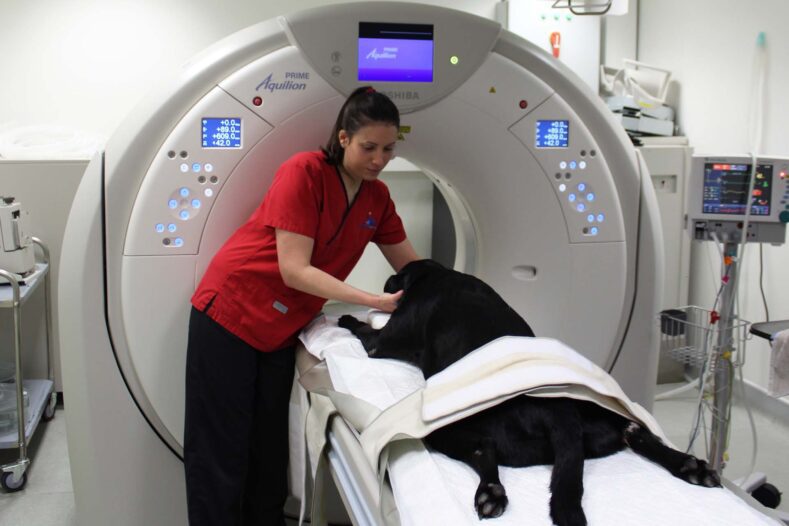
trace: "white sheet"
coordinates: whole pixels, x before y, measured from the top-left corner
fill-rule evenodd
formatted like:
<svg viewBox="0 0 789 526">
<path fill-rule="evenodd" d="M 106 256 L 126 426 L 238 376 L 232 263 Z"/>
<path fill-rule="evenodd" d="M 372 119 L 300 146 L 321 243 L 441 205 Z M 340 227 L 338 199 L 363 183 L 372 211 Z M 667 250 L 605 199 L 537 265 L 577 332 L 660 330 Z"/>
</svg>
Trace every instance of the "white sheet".
<svg viewBox="0 0 789 526">
<path fill-rule="evenodd" d="M 728 490 L 720 488 L 703 488 L 690 485 L 672 476 L 662 468 L 627 450 L 603 459 L 589 460 L 585 463 L 583 504 L 590 526 L 622 524 L 689 526 L 704 524 L 729 525 L 775 525 L 779 523 L 758 512 Z M 479 479 L 470 467 L 437 453 L 428 452 L 420 441 L 401 441 L 394 444 L 389 456 L 389 472 L 402 526 L 470 525 L 484 523 L 476 517 L 472 502 Z M 416 368 L 398 361 L 368 359 L 359 341 L 347 331 L 336 327 L 336 318 L 320 318 L 305 329 L 300 338 L 309 352 L 326 360 L 336 389 L 368 401 L 382 410 L 424 385 L 424 379 Z M 483 521 L 487 526 L 532 525 L 552 525 L 548 513 L 550 466 L 536 466 L 527 468 L 500 468 L 500 475 L 509 497 L 509 506 L 503 515 L 494 521 Z"/>
</svg>

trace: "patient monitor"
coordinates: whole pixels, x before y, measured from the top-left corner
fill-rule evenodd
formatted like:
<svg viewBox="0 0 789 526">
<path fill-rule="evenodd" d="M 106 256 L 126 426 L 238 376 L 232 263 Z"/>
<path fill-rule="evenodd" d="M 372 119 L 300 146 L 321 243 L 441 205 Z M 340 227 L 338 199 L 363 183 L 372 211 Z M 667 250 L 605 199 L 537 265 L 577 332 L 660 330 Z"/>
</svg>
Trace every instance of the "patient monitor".
<svg viewBox="0 0 789 526">
<path fill-rule="evenodd" d="M 751 156 L 718 156 L 694 155 L 692 170 L 693 177 L 688 194 L 688 230 L 693 239 L 740 243 L 747 211 L 747 194 L 751 191 L 751 208 L 748 220 L 746 241 L 782 244 L 785 239 L 786 224 L 789 220 L 789 158 L 758 157 L 754 160 Z M 752 173 L 756 177 L 751 181 Z"/>
<path fill-rule="evenodd" d="M 482 277 L 525 317 L 539 335 L 559 338 L 611 373 L 631 398 L 650 408 L 658 361 L 655 322 L 662 286 L 662 242 L 655 197 L 643 163 L 605 105 L 574 74 L 548 54 L 490 21 L 457 11 L 411 3 L 367 2 L 318 8 L 255 25 L 224 39 L 188 63 L 177 77 L 147 98 L 130 116 L 86 170 L 68 222 L 62 262 L 61 296 L 63 375 L 74 487 L 79 524 L 185 524 L 185 505 L 182 458 L 184 367 L 190 296 L 216 250 L 262 201 L 278 166 L 296 152 L 324 145 L 343 100 L 356 87 L 369 84 L 389 95 L 402 111 L 402 131 L 396 151 L 424 171 L 449 205 L 456 239 L 455 268 Z"/>
</svg>

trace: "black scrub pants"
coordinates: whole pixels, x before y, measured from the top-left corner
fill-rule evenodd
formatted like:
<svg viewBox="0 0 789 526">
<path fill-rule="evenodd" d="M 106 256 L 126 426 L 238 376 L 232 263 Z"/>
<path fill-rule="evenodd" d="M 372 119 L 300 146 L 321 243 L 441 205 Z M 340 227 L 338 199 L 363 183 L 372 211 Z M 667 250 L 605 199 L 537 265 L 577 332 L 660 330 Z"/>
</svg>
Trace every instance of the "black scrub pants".
<svg viewBox="0 0 789 526">
<path fill-rule="evenodd" d="M 288 493 L 287 482 L 288 448 L 288 409 L 295 364 L 294 347 L 266 353 L 256 350 L 225 329 L 202 312 L 192 308 L 190 320 L 186 370 L 186 398 L 184 452 L 189 526 L 284 526 L 283 506 Z"/>
</svg>

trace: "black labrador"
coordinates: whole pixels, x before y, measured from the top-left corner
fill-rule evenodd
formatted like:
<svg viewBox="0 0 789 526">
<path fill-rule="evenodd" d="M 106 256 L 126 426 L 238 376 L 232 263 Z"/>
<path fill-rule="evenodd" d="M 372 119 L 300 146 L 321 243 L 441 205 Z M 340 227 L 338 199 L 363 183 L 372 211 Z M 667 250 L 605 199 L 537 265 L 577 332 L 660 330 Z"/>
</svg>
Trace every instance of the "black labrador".
<svg viewBox="0 0 789 526">
<path fill-rule="evenodd" d="M 628 446 L 637 453 L 667 469 L 671 474 L 692 484 L 710 487 L 720 486 L 720 478 L 704 461 L 666 446 L 660 439 L 643 426 L 592 403 L 568 398 L 546 398 L 519 396 L 433 432 L 425 438 L 430 447 L 473 468 L 481 479 L 473 501 L 479 518 L 499 517 L 504 511 L 509 500 L 498 476 L 498 465 L 518 467 L 553 464 L 550 486 L 550 516 L 557 526 L 577 526 L 587 524 L 581 504 L 583 489 L 582 479 L 584 459 L 608 456 Z M 400 359 L 420 367 L 427 379 L 475 349 L 503 335 L 534 337 L 531 327 L 491 287 L 475 277 L 449 269 L 432 260 L 419 260 L 408 264 L 385 283 L 385 292 L 405 291 L 386 327 L 377 330 L 351 316 L 342 316 L 338 323 L 358 337 L 371 357 Z"/>
</svg>

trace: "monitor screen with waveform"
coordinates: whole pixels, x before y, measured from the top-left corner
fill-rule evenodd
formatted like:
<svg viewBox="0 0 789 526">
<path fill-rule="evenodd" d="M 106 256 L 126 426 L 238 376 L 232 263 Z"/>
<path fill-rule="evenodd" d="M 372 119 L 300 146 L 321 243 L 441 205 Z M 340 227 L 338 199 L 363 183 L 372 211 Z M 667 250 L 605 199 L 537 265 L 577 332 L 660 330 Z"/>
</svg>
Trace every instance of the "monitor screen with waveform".
<svg viewBox="0 0 789 526">
<path fill-rule="evenodd" d="M 704 168 L 703 204 L 702 211 L 706 214 L 716 214 L 745 215 L 747 197 L 750 181 L 752 164 L 705 163 Z M 758 164 L 751 202 L 751 214 L 755 216 L 769 216 L 771 208 L 772 180 L 772 174 L 773 166 L 769 164 Z"/>
</svg>

